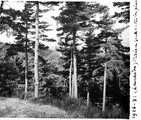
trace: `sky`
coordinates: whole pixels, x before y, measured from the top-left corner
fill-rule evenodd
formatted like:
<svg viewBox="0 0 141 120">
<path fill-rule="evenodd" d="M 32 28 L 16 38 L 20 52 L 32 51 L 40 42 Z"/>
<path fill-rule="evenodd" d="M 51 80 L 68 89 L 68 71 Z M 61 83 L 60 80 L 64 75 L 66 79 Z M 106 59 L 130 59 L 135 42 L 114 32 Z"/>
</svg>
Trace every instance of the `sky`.
<svg viewBox="0 0 141 120">
<path fill-rule="evenodd" d="M 52 15 L 57 16 L 59 14 L 59 10 L 57 6 L 54 11 L 52 10 L 45 14 L 44 15 L 42 19 L 40 20 L 45 20 L 51 24 L 50 28 L 51 28 L 54 30 L 47 33 L 50 38 L 53 38 L 57 40 L 58 42 L 57 34 L 56 36 L 57 31 L 56 33 L 57 24 L 55 20 L 54 20 L 50 17 L 48 17 Z M 24 7 L 24 2 L 18 1 L 19 2 L 15 1 L 11 1 L 9 0 L 9 3 L 8 1 L 5 5 L 4 3 L 4 8 L 8 8 L 10 7 L 18 10 L 22 10 Z M 107 5 L 110 9 L 110 13 L 111 15 L 114 14 L 114 11 L 118 11 L 118 8 L 116 8 L 112 6 L 112 2 L 110 2 L 114 0 L 109 1 L 111 0 L 107 0 L 103 1 L 99 0 L 98 2 L 104 5 Z M 129 28 L 122 33 L 123 43 L 122 41 L 123 45 L 128 46 L 129 46 Z M 15 40 L 13 36 L 12 35 L 9 37 L 6 36 L 6 33 L 2 33 L 4 34 L 0 35 L 0 41 L 3 42 L 13 43 L 14 39 Z M 57 45 L 57 42 L 43 42 L 44 44 L 49 45 L 51 49 L 55 49 Z M 123 24 L 118 24 L 115 26 L 119 27 L 123 27 Z"/>
</svg>

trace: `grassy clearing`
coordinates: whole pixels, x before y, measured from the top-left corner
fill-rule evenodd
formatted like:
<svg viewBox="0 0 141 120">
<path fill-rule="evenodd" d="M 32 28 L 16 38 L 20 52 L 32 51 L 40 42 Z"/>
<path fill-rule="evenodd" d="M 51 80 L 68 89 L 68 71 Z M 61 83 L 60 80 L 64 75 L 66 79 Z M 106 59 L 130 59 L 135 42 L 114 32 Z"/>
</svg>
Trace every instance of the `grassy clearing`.
<svg viewBox="0 0 141 120">
<path fill-rule="evenodd" d="M 82 99 L 74 99 L 66 98 L 61 100 L 57 99 L 47 99 L 49 98 L 43 99 L 39 99 L 33 98 L 27 101 L 18 99 L 16 98 L 0 98 L 0 117 L 4 117 L 21 118 L 126 118 L 126 119 L 130 116 L 127 114 L 119 107 L 115 106 L 110 107 L 106 107 L 106 112 L 102 112 L 100 108 L 97 107 L 90 104 L 89 106 L 86 105 L 86 101 Z M 65 112 L 66 110 L 67 112 L 67 113 Z"/>
<path fill-rule="evenodd" d="M 68 118 L 68 116 L 65 111 L 63 111 L 57 108 L 47 105 L 45 105 L 35 104 L 28 101 L 17 99 L 19 98 L 7 98 L 4 100 L 5 99 L 1 100 L 0 101 L 0 117 L 17 118 Z"/>
<path fill-rule="evenodd" d="M 127 118 L 130 116 L 124 112 L 120 107 L 114 106 L 110 106 L 112 107 L 107 106 L 105 111 L 107 112 L 102 112 L 100 108 L 97 107 L 90 104 L 89 106 L 86 105 L 86 101 L 82 99 L 76 99 L 66 98 L 62 100 L 55 99 L 51 98 L 53 99 L 38 99 L 34 98 L 30 100 L 31 102 L 41 104 L 47 104 L 57 107 L 66 111 L 67 111 L 67 112 L 71 118 Z"/>
<path fill-rule="evenodd" d="M 5 117 L 5 116 L 10 114 L 13 110 L 10 106 L 6 106 L 4 109 L 0 109 L 0 117 Z"/>
</svg>

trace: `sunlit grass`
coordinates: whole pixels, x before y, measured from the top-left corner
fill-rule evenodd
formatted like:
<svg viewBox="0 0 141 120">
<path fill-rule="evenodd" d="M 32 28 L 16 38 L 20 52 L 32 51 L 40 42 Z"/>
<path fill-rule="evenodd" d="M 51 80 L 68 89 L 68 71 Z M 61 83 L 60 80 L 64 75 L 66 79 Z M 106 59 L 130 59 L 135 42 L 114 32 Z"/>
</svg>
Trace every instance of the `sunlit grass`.
<svg viewBox="0 0 141 120">
<path fill-rule="evenodd" d="M 10 106 L 6 106 L 4 109 L 0 109 L 0 117 L 5 117 L 5 116 L 10 114 L 13 110 Z"/>
</svg>

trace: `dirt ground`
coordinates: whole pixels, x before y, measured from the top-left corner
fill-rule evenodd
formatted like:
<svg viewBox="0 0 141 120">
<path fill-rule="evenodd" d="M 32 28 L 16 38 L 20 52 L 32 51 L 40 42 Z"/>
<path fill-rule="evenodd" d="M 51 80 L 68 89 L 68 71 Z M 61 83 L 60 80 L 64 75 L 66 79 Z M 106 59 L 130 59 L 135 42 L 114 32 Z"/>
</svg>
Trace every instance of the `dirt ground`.
<svg viewBox="0 0 141 120">
<path fill-rule="evenodd" d="M 0 98 L 0 117 L 17 118 L 69 118 L 69 117 L 66 112 L 57 108 L 47 105 L 41 105 L 32 103 L 28 101 L 17 99 L 19 98 Z"/>
</svg>

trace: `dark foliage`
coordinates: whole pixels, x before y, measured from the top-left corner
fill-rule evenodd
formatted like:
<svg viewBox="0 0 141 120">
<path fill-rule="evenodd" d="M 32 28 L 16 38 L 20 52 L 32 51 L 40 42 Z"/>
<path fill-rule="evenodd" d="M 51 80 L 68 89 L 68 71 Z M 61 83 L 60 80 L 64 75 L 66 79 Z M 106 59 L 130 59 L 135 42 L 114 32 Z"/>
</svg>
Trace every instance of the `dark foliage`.
<svg viewBox="0 0 141 120">
<path fill-rule="evenodd" d="M 114 1 L 113 6 L 117 6 L 117 7 L 121 8 L 121 12 L 117 13 L 119 12 L 115 12 L 115 15 L 112 17 L 121 18 L 119 21 L 121 23 L 126 23 L 130 22 L 130 2 L 115 2 Z"/>
</svg>

